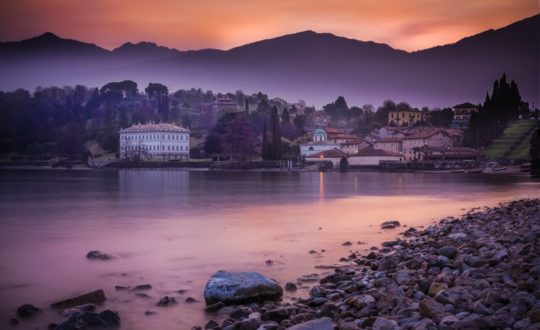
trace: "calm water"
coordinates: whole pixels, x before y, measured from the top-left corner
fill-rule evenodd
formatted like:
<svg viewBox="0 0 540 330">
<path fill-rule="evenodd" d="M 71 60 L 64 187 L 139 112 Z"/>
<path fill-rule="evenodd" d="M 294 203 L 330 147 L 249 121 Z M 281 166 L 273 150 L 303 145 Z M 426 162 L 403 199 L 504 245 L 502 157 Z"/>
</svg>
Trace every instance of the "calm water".
<svg viewBox="0 0 540 330">
<path fill-rule="evenodd" d="M 136 170 L 132 171 L 0 171 L 0 328 L 5 327 L 19 305 L 29 302 L 48 311 L 32 321 L 24 321 L 19 327 L 43 326 L 63 319 L 46 308 L 53 301 L 100 288 L 104 289 L 108 298 L 104 308 L 118 309 L 125 329 L 164 328 L 190 329 L 195 324 L 204 324 L 208 316 L 204 315 L 202 291 L 209 276 L 219 269 L 260 271 L 282 283 L 293 281 L 301 275 L 316 272 L 315 265 L 335 263 L 352 250 L 361 251 L 395 236 L 399 231 L 380 232 L 379 223 L 389 219 L 396 219 L 410 226 L 427 225 L 443 217 L 460 215 L 470 208 L 523 197 L 540 197 L 540 184 L 522 176 L 446 174 L 352 173 L 219 173 L 164 170 Z M 115 292 L 114 285 L 134 285 L 152 283 L 151 299 L 136 297 L 132 292 Z M 95 248 L 118 256 L 112 261 L 90 261 L 85 258 L 87 252 Z M 164 295 L 174 295 L 180 303 L 167 309 L 153 306 Z M 369 245 L 340 246 L 343 241 L 366 241 Z M 200 301 L 191 305 L 183 302 L 188 295 Z M 144 316 L 147 309 L 157 310 L 157 315 Z M 307 252 L 312 249 L 326 252 L 313 255 Z M 270 267 L 263 262 L 268 259 L 275 261 Z M 188 291 L 183 295 L 176 293 L 180 288 Z M 296 295 L 305 295 L 308 290 L 302 289 Z"/>
</svg>

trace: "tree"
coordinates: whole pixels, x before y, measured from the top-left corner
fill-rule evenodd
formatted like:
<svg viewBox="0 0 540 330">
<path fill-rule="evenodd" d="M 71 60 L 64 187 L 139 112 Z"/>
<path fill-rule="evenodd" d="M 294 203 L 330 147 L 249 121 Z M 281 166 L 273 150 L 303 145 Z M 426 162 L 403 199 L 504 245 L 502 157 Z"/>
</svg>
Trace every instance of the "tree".
<svg viewBox="0 0 540 330">
<path fill-rule="evenodd" d="M 189 115 L 188 114 L 184 114 L 182 117 L 182 126 L 187 128 L 191 128 L 191 125 L 192 121 Z"/>
<path fill-rule="evenodd" d="M 149 83 L 149 84 L 145 89 L 145 91 L 149 98 L 154 98 L 160 95 L 167 95 L 168 93 L 168 88 L 164 85 L 160 83 Z"/>
<path fill-rule="evenodd" d="M 208 155 L 215 157 L 219 156 L 223 151 L 221 145 L 221 140 L 219 135 L 217 134 L 212 133 L 207 136 L 204 143 L 204 152 Z"/>
<path fill-rule="evenodd" d="M 469 125 L 464 134 L 464 145 L 472 147 L 480 147 L 489 145 L 493 140 L 501 135 L 510 122 L 517 119 L 528 107 L 522 100 L 516 83 L 512 81 L 508 84 L 505 73 L 501 78 L 493 83 L 493 88 L 491 96 L 487 93 L 484 103 L 479 109 L 477 113 L 472 113 Z"/>
<path fill-rule="evenodd" d="M 261 156 L 263 160 L 267 160 L 271 158 L 270 153 L 269 147 L 267 139 L 267 135 L 266 120 L 263 124 L 262 142 L 261 149 Z"/>
<path fill-rule="evenodd" d="M 286 123 L 290 123 L 290 117 L 289 112 L 286 108 L 283 110 L 282 117 L 282 122 Z"/>
<path fill-rule="evenodd" d="M 241 113 L 233 120 L 228 123 L 225 134 L 223 135 L 222 142 L 223 151 L 225 155 L 234 159 L 242 161 L 248 160 L 251 156 L 255 154 L 255 146 L 257 141 L 257 137 L 248 116 L 244 113 Z"/>
<path fill-rule="evenodd" d="M 388 115 L 390 111 L 394 111 L 397 107 L 395 103 L 391 100 L 385 100 L 382 105 L 378 108 L 375 114 L 375 119 L 379 124 L 383 125 L 387 125 L 388 123 Z M 404 106 L 403 104 L 402 107 Z"/>
<path fill-rule="evenodd" d="M 273 106 L 271 114 L 272 128 L 272 146 L 271 159 L 274 160 L 281 160 L 281 135 L 279 118 L 277 108 Z"/>
</svg>

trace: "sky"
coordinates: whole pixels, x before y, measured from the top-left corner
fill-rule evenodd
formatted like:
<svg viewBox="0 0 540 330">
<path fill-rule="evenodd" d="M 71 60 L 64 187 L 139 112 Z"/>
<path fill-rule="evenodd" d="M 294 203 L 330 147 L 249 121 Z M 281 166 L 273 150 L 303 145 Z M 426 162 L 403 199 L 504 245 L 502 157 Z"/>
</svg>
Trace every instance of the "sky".
<svg viewBox="0 0 540 330">
<path fill-rule="evenodd" d="M 110 50 L 126 42 L 151 41 L 161 45 L 182 50 L 209 48 L 228 49 L 251 42 L 306 30 L 331 33 L 349 38 L 386 43 L 395 48 L 412 51 L 455 42 L 464 37 L 492 28 L 500 28 L 521 19 L 538 14 L 540 3 L 536 0 L 150 0 L 0 0 L 0 41 L 15 41 L 39 35 L 45 32 L 52 32 L 62 37 L 94 43 Z"/>
</svg>

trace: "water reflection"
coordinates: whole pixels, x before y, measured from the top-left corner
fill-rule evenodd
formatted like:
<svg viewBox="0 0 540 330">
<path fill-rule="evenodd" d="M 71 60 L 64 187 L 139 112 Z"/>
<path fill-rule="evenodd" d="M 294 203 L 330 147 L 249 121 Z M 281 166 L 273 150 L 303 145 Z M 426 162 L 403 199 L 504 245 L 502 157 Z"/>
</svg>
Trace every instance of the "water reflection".
<svg viewBox="0 0 540 330">
<path fill-rule="evenodd" d="M 109 299 L 107 307 L 118 309 L 126 328 L 189 328 L 194 324 L 205 324 L 202 304 L 180 305 L 171 313 L 164 312 L 153 318 L 145 317 L 143 311 L 152 307 L 159 296 L 176 293 L 179 288 L 188 289 L 192 296 L 202 301 L 202 289 L 208 276 L 218 269 L 261 271 L 282 282 L 290 281 L 303 274 L 313 272 L 315 264 L 332 263 L 349 252 L 340 243 L 361 240 L 375 245 L 394 236 L 395 232 L 379 233 L 378 225 L 384 220 L 395 218 L 411 226 L 428 225 L 433 219 L 462 213 L 462 208 L 495 204 L 500 201 L 520 197 L 537 197 L 539 184 L 525 177 L 448 175 L 433 175 L 417 173 L 258 173 L 227 173 L 131 170 L 127 171 L 86 171 L 0 172 L 0 319 L 9 319 L 18 305 L 29 302 L 46 307 L 52 300 L 83 291 L 104 288 Z M 113 290 L 115 285 L 131 285 L 149 282 L 154 286 L 151 301 L 142 300 Z M 91 249 L 100 249 L 117 255 L 119 259 L 106 263 L 88 262 L 83 256 Z M 326 253 L 308 255 L 310 249 L 327 249 Z M 263 263 L 269 258 L 275 261 L 270 268 Z M 55 315 L 48 315 L 50 320 L 58 321 Z"/>
</svg>

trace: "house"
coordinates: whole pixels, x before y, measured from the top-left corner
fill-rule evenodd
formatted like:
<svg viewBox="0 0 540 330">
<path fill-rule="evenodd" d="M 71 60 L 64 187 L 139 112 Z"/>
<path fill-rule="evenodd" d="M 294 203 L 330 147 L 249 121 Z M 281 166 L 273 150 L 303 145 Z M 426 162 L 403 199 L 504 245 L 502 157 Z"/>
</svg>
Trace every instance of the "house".
<svg viewBox="0 0 540 330">
<path fill-rule="evenodd" d="M 313 133 L 313 140 L 310 142 L 304 144 L 300 144 L 300 155 L 303 157 L 307 156 L 324 151 L 335 149 L 339 149 L 341 145 L 328 141 L 328 137 L 326 131 L 321 128 L 316 128 Z"/>
<path fill-rule="evenodd" d="M 435 147 L 453 147 L 453 138 L 443 129 L 426 129 L 418 133 L 407 136 L 402 139 L 402 149 L 401 151 L 405 158 L 405 160 L 422 160 L 421 155 L 414 150 L 420 148 L 424 146 Z"/>
<path fill-rule="evenodd" d="M 401 127 L 397 127 L 385 126 L 375 131 L 374 133 L 381 139 L 390 138 L 402 138 L 405 136 L 404 131 L 405 133 L 405 129 Z"/>
<path fill-rule="evenodd" d="M 121 159 L 126 159 L 149 160 L 153 159 L 182 160 L 189 160 L 189 154 L 190 131 L 186 128 L 180 127 L 170 123 L 160 123 L 158 124 L 150 123 L 148 124 L 137 124 L 119 131 L 119 151 Z"/>
<path fill-rule="evenodd" d="M 386 150 L 376 149 L 369 147 L 361 150 L 356 154 L 349 156 L 348 160 L 349 166 L 353 167 L 356 166 L 378 166 L 382 162 L 400 162 L 403 160 L 403 156 L 401 154 L 392 152 Z"/>
<path fill-rule="evenodd" d="M 393 110 L 389 111 L 388 116 L 388 125 L 392 126 L 405 127 L 409 127 L 421 122 L 424 120 L 426 115 L 418 110 L 411 109 L 409 110 Z"/>
<path fill-rule="evenodd" d="M 452 128 L 464 129 L 468 127 L 472 113 L 478 111 L 478 106 L 468 102 L 466 103 L 460 104 L 453 107 L 454 116 L 452 122 Z"/>
<path fill-rule="evenodd" d="M 336 148 L 328 150 L 327 150 L 312 154 L 306 157 L 306 161 L 313 162 L 323 162 L 328 161 L 332 162 L 333 166 L 335 167 L 339 167 L 340 163 L 343 158 L 347 159 L 348 155 Z"/>
<path fill-rule="evenodd" d="M 385 139 L 380 139 L 376 141 L 374 141 L 373 146 L 376 149 L 388 151 L 394 153 L 401 154 L 402 152 L 402 142 L 403 142 L 402 138 L 387 138 Z"/>
</svg>

